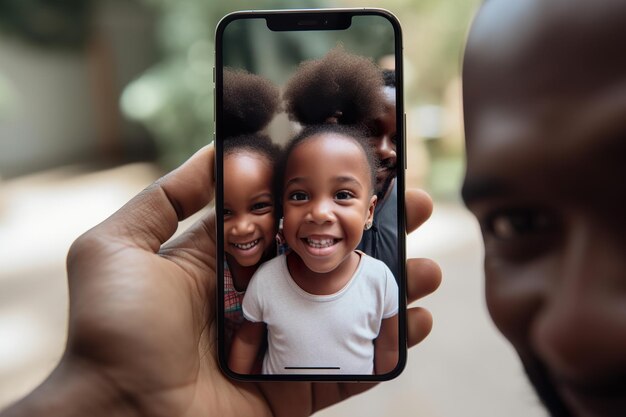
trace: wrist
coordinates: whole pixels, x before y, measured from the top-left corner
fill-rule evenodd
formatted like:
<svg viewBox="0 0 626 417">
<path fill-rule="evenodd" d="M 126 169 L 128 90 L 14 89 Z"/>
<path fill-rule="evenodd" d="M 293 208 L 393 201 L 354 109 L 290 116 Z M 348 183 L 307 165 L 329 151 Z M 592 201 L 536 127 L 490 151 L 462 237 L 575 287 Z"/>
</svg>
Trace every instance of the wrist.
<svg viewBox="0 0 626 417">
<path fill-rule="evenodd" d="M 137 409 L 131 398 L 123 393 L 101 372 L 82 359 L 64 357 L 49 377 L 38 387 L 24 398 L 0 413 L 0 417 L 17 417 L 39 415 L 44 415 L 52 417 L 62 416 L 64 417 L 89 415 L 95 417 L 103 416 L 122 417 L 133 417 L 139 414 Z"/>
</svg>

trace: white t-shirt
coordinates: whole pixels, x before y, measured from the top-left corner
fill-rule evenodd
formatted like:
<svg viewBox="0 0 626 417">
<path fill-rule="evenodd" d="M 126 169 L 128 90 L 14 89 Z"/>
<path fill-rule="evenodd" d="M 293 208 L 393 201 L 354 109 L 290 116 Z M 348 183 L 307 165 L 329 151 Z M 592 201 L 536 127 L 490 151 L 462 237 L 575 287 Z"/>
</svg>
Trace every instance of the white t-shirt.
<svg viewBox="0 0 626 417">
<path fill-rule="evenodd" d="M 392 273 L 383 262 L 357 251 L 361 257 L 358 266 L 349 282 L 338 292 L 328 295 L 314 295 L 306 292 L 295 283 L 289 273 L 285 255 L 281 255 L 261 265 L 250 281 L 242 305 L 244 317 L 251 322 L 265 322 L 268 330 L 268 349 L 264 357 L 262 373 L 267 374 L 372 374 L 374 370 L 374 341 L 378 336 L 382 320 L 394 316 L 398 311 L 398 286 Z"/>
</svg>

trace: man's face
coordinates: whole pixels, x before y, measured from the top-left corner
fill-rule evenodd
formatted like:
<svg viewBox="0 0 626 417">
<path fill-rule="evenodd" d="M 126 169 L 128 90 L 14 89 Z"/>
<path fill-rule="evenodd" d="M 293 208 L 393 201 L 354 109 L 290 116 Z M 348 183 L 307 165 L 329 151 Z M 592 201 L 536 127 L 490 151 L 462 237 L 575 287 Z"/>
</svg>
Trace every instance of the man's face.
<svg viewBox="0 0 626 417">
<path fill-rule="evenodd" d="M 486 301 L 495 324 L 516 348 L 535 387 L 553 415 L 600 416 L 626 416 L 626 189 L 626 56 L 624 49 L 626 8 L 617 1 L 589 2 L 528 1 L 511 9 L 510 2 L 493 0 L 485 5 L 471 32 L 464 64 L 464 106 L 467 148 L 467 172 L 462 196 L 481 224 L 485 247 Z"/>
<path fill-rule="evenodd" d="M 397 162 L 396 147 L 397 136 L 396 119 L 395 92 L 395 88 L 385 87 L 385 95 L 386 99 L 384 111 L 376 118 L 368 124 L 368 128 L 371 132 L 370 143 L 378 158 L 380 163 L 376 176 L 376 193 L 382 198 L 392 181 L 397 176 L 396 167 Z"/>
</svg>

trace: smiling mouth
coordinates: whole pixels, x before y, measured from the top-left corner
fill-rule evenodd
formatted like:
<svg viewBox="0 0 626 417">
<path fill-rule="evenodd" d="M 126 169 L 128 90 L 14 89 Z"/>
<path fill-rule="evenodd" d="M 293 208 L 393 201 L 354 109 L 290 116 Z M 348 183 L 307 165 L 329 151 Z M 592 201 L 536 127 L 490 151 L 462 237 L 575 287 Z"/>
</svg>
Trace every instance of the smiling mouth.
<svg viewBox="0 0 626 417">
<path fill-rule="evenodd" d="M 379 167 L 378 166 L 377 172 L 380 173 L 385 173 L 394 171 L 396 168 L 396 166 L 394 164 L 393 166 L 389 165 L 384 165 Z"/>
<path fill-rule="evenodd" d="M 256 239 L 256 240 L 250 242 L 244 243 L 231 243 L 232 245 L 241 250 L 248 250 L 254 247 L 259 244 L 260 239 Z"/>
<path fill-rule="evenodd" d="M 535 388 L 552 415 L 556 416 L 585 415 L 600 415 L 608 417 L 617 416 L 624 416 L 623 412 L 626 408 L 626 380 L 623 373 L 593 376 L 589 375 L 574 379 L 553 374 L 545 369 L 539 372 L 531 368 L 527 368 L 532 381 Z"/>
<path fill-rule="evenodd" d="M 319 249 L 326 248 L 330 247 L 334 245 L 338 242 L 338 239 L 330 238 L 317 239 L 308 237 L 310 238 L 301 239 L 306 242 L 305 243 L 313 248 Z"/>
<path fill-rule="evenodd" d="M 580 389 L 579 387 L 565 386 L 559 387 L 559 392 L 564 404 L 566 404 L 568 409 L 573 411 L 576 410 L 583 415 L 589 414 L 607 416 L 605 417 L 623 416 L 624 410 L 626 406 L 626 400 L 623 389 L 623 383 L 614 386 L 592 387 Z"/>
</svg>

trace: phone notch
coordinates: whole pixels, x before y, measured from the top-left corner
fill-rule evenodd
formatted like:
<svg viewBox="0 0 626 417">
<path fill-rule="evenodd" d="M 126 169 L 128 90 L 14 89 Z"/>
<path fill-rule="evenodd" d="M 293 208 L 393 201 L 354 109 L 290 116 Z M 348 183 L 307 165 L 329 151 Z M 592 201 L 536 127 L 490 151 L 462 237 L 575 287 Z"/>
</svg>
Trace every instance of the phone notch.
<svg viewBox="0 0 626 417">
<path fill-rule="evenodd" d="M 292 13 L 268 15 L 266 18 L 268 28 L 273 31 L 295 31 L 318 30 L 346 30 L 352 25 L 352 16 L 349 12 L 341 13 L 323 13 L 315 12 L 313 13 Z"/>
</svg>

